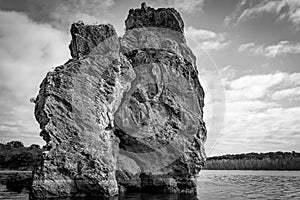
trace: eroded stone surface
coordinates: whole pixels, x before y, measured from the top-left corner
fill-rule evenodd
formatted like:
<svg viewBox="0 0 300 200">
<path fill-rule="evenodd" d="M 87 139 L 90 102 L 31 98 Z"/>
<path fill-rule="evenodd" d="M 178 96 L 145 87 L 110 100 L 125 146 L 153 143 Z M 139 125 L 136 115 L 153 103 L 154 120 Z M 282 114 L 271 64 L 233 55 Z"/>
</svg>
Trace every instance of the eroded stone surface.
<svg viewBox="0 0 300 200">
<path fill-rule="evenodd" d="M 178 12 L 174 9 L 153 9 L 143 4 L 141 9 L 130 10 L 126 22 L 126 31 L 123 37 L 119 39 L 112 25 L 85 25 L 81 22 L 72 25 L 71 30 L 72 40 L 69 47 L 73 58 L 63 65 L 48 73 L 41 85 L 35 108 L 35 116 L 42 130 L 41 135 L 47 143 L 49 152 L 45 152 L 43 163 L 34 172 L 32 196 L 42 198 L 46 197 L 85 196 L 93 195 L 102 196 L 112 196 L 124 191 L 142 191 L 176 193 L 196 193 L 196 178 L 205 160 L 205 153 L 203 145 L 206 138 L 206 129 L 203 120 L 204 92 L 199 82 L 195 57 L 190 49 L 186 44 L 183 31 L 183 22 Z"/>
<path fill-rule="evenodd" d="M 182 19 L 179 13 L 173 8 L 162 8 L 156 9 L 149 7 L 144 3 L 143 3 L 141 7 L 141 9 L 130 9 L 129 12 L 128 16 L 125 22 L 126 28 L 126 30 L 143 27 L 158 27 L 165 28 L 184 33 L 184 24 Z"/>
<path fill-rule="evenodd" d="M 112 196 L 118 194 L 118 189 L 115 176 L 116 164 L 116 160 L 115 153 L 117 153 L 118 140 L 112 132 L 113 114 L 119 105 L 122 94 L 130 85 L 131 80 L 136 76 L 131 66 L 125 57 L 119 53 L 119 43 L 118 38 L 113 28 L 108 25 L 91 26 L 80 23 L 72 25 L 71 31 L 73 31 L 73 27 L 77 27 L 81 32 L 74 34 L 71 44 L 83 45 L 83 42 L 78 43 L 88 30 L 92 30 L 99 34 L 114 33 L 109 39 L 109 50 L 105 48 L 106 43 L 99 41 L 97 45 L 93 47 L 93 52 L 85 53 L 84 47 L 74 45 L 72 49 L 73 55 L 79 55 L 62 66 L 57 67 L 53 72 L 49 72 L 46 77 L 42 82 L 40 92 L 38 96 L 35 110 L 35 114 L 42 130 L 41 134 L 47 143 L 49 151 L 45 156 L 42 166 L 34 172 L 33 190 L 32 194 L 37 197 L 97 195 Z M 105 38 L 106 36 L 96 36 L 98 38 Z M 83 46 L 92 46 L 88 43 Z M 73 52 L 80 52 L 76 54 Z"/>
<path fill-rule="evenodd" d="M 145 191 L 194 193 L 196 188 L 195 178 L 202 166 L 205 159 L 203 144 L 206 138 L 206 129 L 203 120 L 204 93 L 199 81 L 195 63 L 195 57 L 187 45 L 183 34 L 169 29 L 152 27 L 146 28 L 128 29 L 121 40 L 121 52 L 130 60 L 137 77 L 132 81 L 130 90 L 125 93 L 121 104 L 115 115 L 115 134 L 120 140 L 120 154 L 131 163 L 135 162 L 139 167 L 141 184 L 136 182 L 136 174 L 128 173 L 128 167 L 118 167 L 118 174 L 122 174 L 120 184 L 126 187 L 131 184 L 128 190 L 140 190 Z M 136 189 L 132 186 L 136 183 Z"/>
</svg>

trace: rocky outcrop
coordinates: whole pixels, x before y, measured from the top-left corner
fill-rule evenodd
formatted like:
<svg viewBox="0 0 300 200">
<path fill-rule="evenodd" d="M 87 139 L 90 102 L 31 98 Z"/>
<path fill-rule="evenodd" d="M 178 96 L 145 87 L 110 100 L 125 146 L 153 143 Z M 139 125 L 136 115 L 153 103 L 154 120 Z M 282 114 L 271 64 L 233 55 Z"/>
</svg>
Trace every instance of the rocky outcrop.
<svg viewBox="0 0 300 200">
<path fill-rule="evenodd" d="M 144 27 L 159 27 L 168 29 L 176 31 L 183 33 L 184 31 L 184 24 L 182 19 L 179 13 L 173 8 L 160 8 L 156 9 L 149 7 L 147 7 L 145 3 L 142 3 L 141 8 L 142 9 L 130 9 L 129 12 L 128 16 L 125 22 L 126 27 L 126 31 L 127 30 Z"/>
<path fill-rule="evenodd" d="M 115 176 L 117 147 L 119 142 L 113 132 L 113 115 L 120 103 L 123 92 L 130 86 L 130 82 L 134 79 L 134 71 L 125 56 L 119 53 L 119 40 L 114 29 L 111 25 L 86 25 L 82 23 L 72 24 L 72 41 L 70 47 L 73 58 L 62 66 L 56 67 L 54 71 L 47 74 L 40 87 L 40 91 L 36 101 L 35 114 L 37 120 L 40 124 L 41 135 L 47 143 L 49 151 L 45 153 L 43 164 L 34 173 L 32 196 L 41 197 L 100 195 L 111 196 L 118 194 L 118 188 Z M 96 34 L 104 34 L 99 36 Z"/>
<path fill-rule="evenodd" d="M 41 135 L 47 143 L 48 151 L 44 153 L 43 163 L 34 172 L 31 196 L 37 198 L 75 196 L 113 196 L 123 192 L 138 191 L 166 193 L 195 193 L 197 176 L 205 160 L 205 153 L 203 144 L 206 139 L 206 129 L 203 119 L 204 93 L 198 79 L 198 74 L 194 55 L 186 43 L 183 32 L 184 28 L 183 22 L 179 14 L 175 9 L 167 8 L 153 9 L 143 4 L 141 9 L 130 10 L 126 22 L 126 31 L 122 39 L 118 37 L 112 25 L 86 25 L 81 22 L 73 24 L 71 28 L 72 41 L 69 47 L 72 55 L 72 59 L 48 74 L 41 84 L 39 94 L 36 100 L 35 115 L 41 129 Z"/>
</svg>

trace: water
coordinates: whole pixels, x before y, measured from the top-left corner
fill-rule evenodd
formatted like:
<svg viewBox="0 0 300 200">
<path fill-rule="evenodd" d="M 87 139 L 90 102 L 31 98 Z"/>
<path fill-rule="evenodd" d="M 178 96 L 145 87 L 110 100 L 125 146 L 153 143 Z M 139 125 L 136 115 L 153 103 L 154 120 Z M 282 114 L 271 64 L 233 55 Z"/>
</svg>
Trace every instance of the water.
<svg viewBox="0 0 300 200">
<path fill-rule="evenodd" d="M 300 171 L 241 171 L 235 170 L 231 171 L 227 170 L 203 170 L 200 175 L 198 185 L 198 196 L 194 197 L 182 195 L 164 195 L 142 194 L 129 194 L 125 196 L 112 198 L 114 200 L 187 200 L 191 200 L 195 199 L 204 200 L 233 199 L 300 199 Z M 4 185 L 0 184 L 0 200 L 26 200 L 29 196 L 29 192 L 25 189 L 20 193 L 13 192 L 6 190 Z"/>
<path fill-rule="evenodd" d="M 202 178 L 199 182 L 199 193 L 198 198 L 202 200 L 215 199 L 300 199 L 300 171 L 251 171 L 229 170 L 204 170 L 200 173 Z"/>
</svg>

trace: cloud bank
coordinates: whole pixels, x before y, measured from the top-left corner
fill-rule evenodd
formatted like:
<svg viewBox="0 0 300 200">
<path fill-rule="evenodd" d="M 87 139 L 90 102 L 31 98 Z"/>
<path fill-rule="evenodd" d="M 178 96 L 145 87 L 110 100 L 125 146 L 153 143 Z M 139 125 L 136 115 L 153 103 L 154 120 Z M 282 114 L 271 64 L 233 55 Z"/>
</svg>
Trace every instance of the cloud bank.
<svg viewBox="0 0 300 200">
<path fill-rule="evenodd" d="M 240 0 L 236 7 L 234 12 L 230 15 L 225 18 L 225 24 L 229 24 L 231 22 L 238 23 L 247 21 L 251 19 L 260 18 L 267 14 L 273 14 L 277 16 L 277 21 L 282 21 L 284 20 L 289 22 L 298 29 L 300 29 L 300 0 Z"/>
<path fill-rule="evenodd" d="M 49 25 L 36 23 L 29 19 L 26 15 L 16 12 L 12 12 L 0 11 L 0 88 L 1 86 L 0 95 L 0 127 L 1 139 L 5 141 L 14 139 L 23 141 L 27 145 L 33 142 L 41 142 L 38 125 L 33 116 L 33 111 L 34 105 L 29 103 L 29 99 L 37 95 L 38 91 L 38 86 L 49 69 L 67 61 L 69 54 L 67 47 L 70 39 L 62 32 Z"/>
<path fill-rule="evenodd" d="M 236 153 L 236 148 L 243 152 L 258 151 L 289 151 L 296 148 L 300 139 L 300 117 L 300 105 L 295 101 L 300 99 L 300 73 L 286 73 L 280 72 L 269 74 L 248 75 L 237 78 L 227 78 L 226 72 L 230 69 L 226 69 L 223 74 L 224 80 L 224 85 L 226 89 L 226 109 L 224 127 L 219 141 L 211 155 L 220 155 L 226 148 L 226 153 Z"/>
<path fill-rule="evenodd" d="M 71 23 L 78 21 L 83 21 L 87 23 L 106 23 L 108 18 L 115 16 L 108 9 L 115 4 L 114 0 L 52 0 L 48 1 L 42 0 L 28 0 L 24 1 L 14 0 L 0 0 L 0 4 L 2 4 L 8 10 L 15 10 L 15 8 L 19 8 L 17 10 L 26 14 L 32 19 L 36 21 L 44 23 L 48 23 L 52 25 L 56 28 L 63 30 L 67 33 Z"/>
<path fill-rule="evenodd" d="M 276 44 L 268 46 L 258 45 L 257 45 L 254 43 L 247 43 L 240 45 L 239 49 L 239 52 L 246 52 L 250 53 L 254 55 L 260 55 L 268 57 L 274 58 L 278 56 L 286 55 L 291 54 L 300 54 L 300 43 L 292 44 L 291 42 L 287 41 L 281 41 Z"/>
<path fill-rule="evenodd" d="M 203 49 L 207 51 L 219 50 L 225 48 L 230 45 L 231 41 L 227 39 L 226 38 L 226 34 L 224 33 L 215 33 L 215 32 L 203 29 L 197 29 L 191 26 L 188 26 L 185 31 L 187 39 L 189 43 L 192 47 L 196 45 L 196 44 Z"/>
</svg>

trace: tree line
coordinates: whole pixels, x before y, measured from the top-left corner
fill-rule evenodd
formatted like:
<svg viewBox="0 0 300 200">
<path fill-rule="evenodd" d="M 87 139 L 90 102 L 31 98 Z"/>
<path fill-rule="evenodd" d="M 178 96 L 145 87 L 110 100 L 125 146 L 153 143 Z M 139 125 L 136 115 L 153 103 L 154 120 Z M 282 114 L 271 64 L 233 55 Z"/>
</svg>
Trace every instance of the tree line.
<svg viewBox="0 0 300 200">
<path fill-rule="evenodd" d="M 300 153 L 294 152 L 295 151 L 289 152 L 285 152 L 277 151 L 279 152 L 260 153 L 256 153 L 238 154 L 234 155 L 230 154 L 220 156 L 208 157 L 204 169 L 211 170 L 300 170 Z"/>
<path fill-rule="evenodd" d="M 23 143 L 19 141 L 12 141 L 5 144 L 1 143 L 0 144 L 0 170 L 32 170 L 41 160 L 44 149 L 39 146 L 40 145 L 34 144 L 30 145 L 29 147 L 25 147 Z"/>
</svg>

